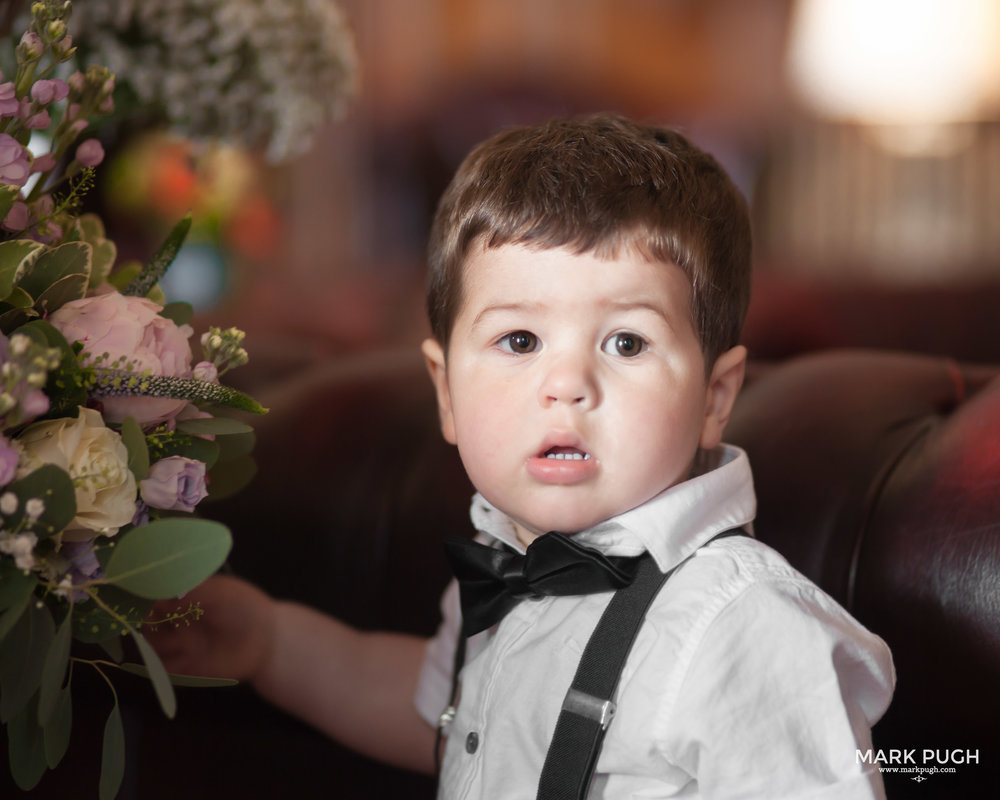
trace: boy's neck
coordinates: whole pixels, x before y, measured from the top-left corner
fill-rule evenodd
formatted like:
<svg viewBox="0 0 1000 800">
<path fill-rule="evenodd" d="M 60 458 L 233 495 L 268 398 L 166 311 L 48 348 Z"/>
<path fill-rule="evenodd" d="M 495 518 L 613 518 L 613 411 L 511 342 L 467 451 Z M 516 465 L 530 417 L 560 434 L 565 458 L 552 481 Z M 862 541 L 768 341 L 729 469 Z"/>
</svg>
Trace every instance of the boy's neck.
<svg viewBox="0 0 1000 800">
<path fill-rule="evenodd" d="M 518 541 L 520 543 L 526 548 L 540 535 L 523 527 L 520 523 L 514 522 L 515 533 Z"/>
</svg>

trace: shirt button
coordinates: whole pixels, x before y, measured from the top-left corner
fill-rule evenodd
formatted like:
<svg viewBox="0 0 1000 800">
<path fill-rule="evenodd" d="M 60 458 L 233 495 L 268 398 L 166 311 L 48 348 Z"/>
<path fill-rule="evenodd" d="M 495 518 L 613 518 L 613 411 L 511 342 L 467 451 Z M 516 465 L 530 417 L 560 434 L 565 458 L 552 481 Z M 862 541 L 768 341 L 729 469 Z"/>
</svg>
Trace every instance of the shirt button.
<svg viewBox="0 0 1000 800">
<path fill-rule="evenodd" d="M 470 732 L 467 737 L 465 743 L 466 753 L 473 754 L 477 751 L 479 743 L 479 735 L 475 732 Z"/>
</svg>

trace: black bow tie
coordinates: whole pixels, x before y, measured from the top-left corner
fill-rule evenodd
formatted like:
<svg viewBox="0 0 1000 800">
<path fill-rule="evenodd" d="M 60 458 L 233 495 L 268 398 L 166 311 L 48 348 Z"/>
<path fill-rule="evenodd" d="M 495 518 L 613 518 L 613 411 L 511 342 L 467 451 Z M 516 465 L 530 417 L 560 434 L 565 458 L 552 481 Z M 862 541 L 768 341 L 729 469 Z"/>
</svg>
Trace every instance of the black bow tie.
<svg viewBox="0 0 1000 800">
<path fill-rule="evenodd" d="M 577 595 L 617 590 L 631 583 L 642 557 L 607 557 L 595 550 L 577 543 L 570 537 L 554 531 L 534 539 L 523 556 L 508 548 L 499 549 L 457 537 L 448 537 L 445 542 L 446 553 L 459 582 L 464 634 L 468 636 L 488 628 L 497 622 L 524 598 L 557 595 Z"/>
</svg>

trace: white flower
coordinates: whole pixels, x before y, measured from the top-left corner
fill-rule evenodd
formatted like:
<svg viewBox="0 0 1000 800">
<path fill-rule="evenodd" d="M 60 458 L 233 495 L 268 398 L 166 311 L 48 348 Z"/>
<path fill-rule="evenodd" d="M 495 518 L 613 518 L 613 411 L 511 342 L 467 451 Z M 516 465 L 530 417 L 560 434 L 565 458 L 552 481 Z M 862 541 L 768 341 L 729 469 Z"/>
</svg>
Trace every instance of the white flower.
<svg viewBox="0 0 1000 800">
<path fill-rule="evenodd" d="M 34 423 L 20 433 L 18 439 L 24 450 L 18 472 L 19 477 L 29 473 L 42 464 L 50 463 L 59 466 L 69 474 L 74 484 L 77 513 L 66 534 L 67 539 L 92 538 L 97 532 L 112 536 L 122 526 L 130 522 L 134 516 L 137 492 L 134 475 L 128 468 L 128 453 L 119 435 L 105 425 L 100 413 L 95 410 L 80 407 L 78 419 L 62 418 Z"/>
<path fill-rule="evenodd" d="M 162 103 L 178 133 L 194 137 L 207 136 L 253 145 L 265 143 L 272 162 L 304 153 L 323 124 L 338 117 L 355 87 L 356 59 L 353 43 L 338 6 L 331 0 L 175 0 L 90 0 L 74 5 L 74 41 L 94 51 L 93 57 L 130 84 L 144 103 Z"/>
<path fill-rule="evenodd" d="M 6 516 L 11 516 L 18 510 L 18 497 L 13 492 L 5 492 L 0 497 L 0 513 Z"/>
<path fill-rule="evenodd" d="M 25 512 L 30 522 L 34 523 L 45 511 L 45 506 L 44 501 L 39 498 L 30 498 L 25 505 Z"/>
<path fill-rule="evenodd" d="M 28 532 L 15 535 L 0 531 L 0 552 L 12 556 L 18 568 L 24 570 L 31 570 L 35 565 L 34 548 L 37 543 L 37 537 L 34 533 Z"/>
</svg>

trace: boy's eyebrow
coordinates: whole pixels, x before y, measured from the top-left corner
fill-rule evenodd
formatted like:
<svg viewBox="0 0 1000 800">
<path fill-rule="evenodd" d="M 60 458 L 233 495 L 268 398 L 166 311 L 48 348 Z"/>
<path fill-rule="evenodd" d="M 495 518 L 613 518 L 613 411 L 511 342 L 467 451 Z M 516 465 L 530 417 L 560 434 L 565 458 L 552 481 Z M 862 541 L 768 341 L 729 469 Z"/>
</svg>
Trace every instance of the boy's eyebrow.
<svg viewBox="0 0 1000 800">
<path fill-rule="evenodd" d="M 471 323 L 472 327 L 476 326 L 485 318 L 494 313 L 509 312 L 529 312 L 538 310 L 544 307 L 543 303 L 526 301 L 522 302 L 511 302 L 491 304 L 480 310 Z M 651 312 L 665 319 L 667 317 L 661 304 L 652 300 L 638 299 L 609 299 L 602 304 L 615 311 L 643 310 Z"/>
<path fill-rule="evenodd" d="M 476 326 L 486 317 L 493 313 L 506 312 L 521 312 L 537 310 L 542 307 L 542 303 L 530 302 L 511 302 L 507 303 L 496 303 L 487 305 L 485 308 L 481 309 L 472 322 L 472 327 Z"/>
</svg>

